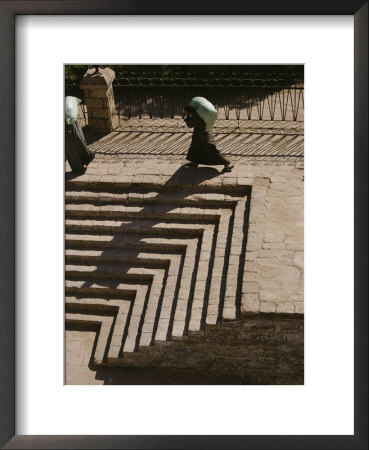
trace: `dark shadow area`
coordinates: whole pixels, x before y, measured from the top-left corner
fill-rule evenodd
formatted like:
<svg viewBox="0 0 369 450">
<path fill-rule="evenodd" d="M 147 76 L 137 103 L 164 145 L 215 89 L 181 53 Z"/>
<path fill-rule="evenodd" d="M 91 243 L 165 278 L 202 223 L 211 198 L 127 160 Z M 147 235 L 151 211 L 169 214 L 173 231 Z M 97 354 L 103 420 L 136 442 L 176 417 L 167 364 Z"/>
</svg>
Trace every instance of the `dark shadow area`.
<svg viewBox="0 0 369 450">
<path fill-rule="evenodd" d="M 236 319 L 240 319 L 241 314 L 242 298 L 242 287 L 245 270 L 246 250 L 249 225 L 250 207 L 251 203 L 252 191 L 252 185 L 249 192 L 247 196 L 246 205 L 244 213 L 243 230 L 243 234 L 241 254 L 243 256 L 240 260 L 238 271 L 237 285 L 236 306 Z"/>
<path fill-rule="evenodd" d="M 108 134 L 109 133 L 101 133 L 91 130 L 89 126 L 87 125 L 82 128 L 87 144 L 90 145 L 94 142 L 102 138 Z"/>
<path fill-rule="evenodd" d="M 143 360 L 134 367 L 100 367 L 96 369 L 96 379 L 104 380 L 104 384 L 119 385 L 164 385 L 168 384 L 179 385 L 185 384 L 204 385 L 216 384 L 275 385 L 304 385 L 304 317 L 300 315 L 272 314 L 261 314 L 259 315 L 242 315 L 239 322 L 207 327 L 203 336 L 190 336 L 184 339 L 160 344 L 143 353 Z"/>
<path fill-rule="evenodd" d="M 65 173 L 65 181 L 69 181 L 77 178 L 85 174 L 83 173 L 77 173 L 70 171 Z"/>
<path fill-rule="evenodd" d="M 171 176 L 167 181 L 164 186 L 169 187 L 178 184 L 182 178 L 185 185 L 187 185 L 192 182 L 193 188 L 194 188 L 203 181 L 212 179 L 220 175 L 221 171 L 213 167 L 205 166 L 192 167 L 185 164 L 177 169 Z M 186 195 L 189 194 L 187 190 Z"/>
<path fill-rule="evenodd" d="M 203 373 L 197 374 L 167 369 L 163 370 L 155 368 L 144 369 L 100 368 L 96 372 L 96 380 L 104 380 L 104 385 L 238 385 L 242 384 L 242 377 L 229 375 L 225 376 L 214 374 Z"/>
</svg>

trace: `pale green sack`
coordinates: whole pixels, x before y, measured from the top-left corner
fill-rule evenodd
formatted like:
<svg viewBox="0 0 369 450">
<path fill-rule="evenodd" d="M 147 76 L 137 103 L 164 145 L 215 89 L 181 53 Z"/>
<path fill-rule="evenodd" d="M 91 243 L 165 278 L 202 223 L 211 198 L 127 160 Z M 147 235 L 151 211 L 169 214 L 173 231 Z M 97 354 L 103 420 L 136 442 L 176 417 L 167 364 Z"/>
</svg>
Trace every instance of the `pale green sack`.
<svg viewBox="0 0 369 450">
<path fill-rule="evenodd" d="M 212 128 L 217 118 L 218 113 L 214 106 L 205 98 L 201 97 L 195 97 L 190 101 L 189 105 L 193 107 L 196 111 L 199 116 L 203 119 L 208 129 Z"/>
<path fill-rule="evenodd" d="M 71 96 L 66 96 L 65 101 L 65 116 L 67 124 L 70 125 L 77 121 L 78 115 L 78 106 L 81 102 L 81 100 L 75 97 Z"/>
</svg>

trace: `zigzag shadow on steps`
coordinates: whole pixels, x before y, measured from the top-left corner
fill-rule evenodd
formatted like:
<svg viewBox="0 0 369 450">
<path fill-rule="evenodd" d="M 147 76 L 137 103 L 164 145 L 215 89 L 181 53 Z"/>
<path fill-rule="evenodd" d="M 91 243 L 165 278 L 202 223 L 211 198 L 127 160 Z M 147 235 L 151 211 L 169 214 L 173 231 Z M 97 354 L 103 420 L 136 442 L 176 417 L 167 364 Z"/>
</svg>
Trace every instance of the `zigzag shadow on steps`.
<svg viewBox="0 0 369 450">
<path fill-rule="evenodd" d="M 164 232 L 158 233 L 154 226 L 167 221 L 166 214 L 178 207 L 179 203 L 189 194 L 191 188 L 179 190 L 176 187 L 180 179 L 186 180 L 186 186 L 188 186 L 189 180 L 193 180 L 192 186 L 196 192 L 197 184 L 205 180 L 213 178 L 219 175 L 219 171 L 212 167 L 204 167 L 196 168 L 183 166 L 176 170 L 166 183 L 152 199 L 147 204 L 129 202 L 130 206 L 141 206 L 140 216 L 150 221 L 144 234 L 141 230 L 132 229 L 127 231 L 127 222 L 131 221 L 131 225 L 134 225 L 136 219 L 143 220 L 138 217 L 121 217 L 126 223 L 122 225 L 122 232 L 116 227 L 108 246 L 102 246 L 98 249 L 98 241 L 93 245 L 94 249 L 101 250 L 100 256 L 93 263 L 99 285 L 111 288 L 117 287 L 120 282 L 118 275 L 110 276 L 105 280 L 101 274 L 106 268 L 107 261 L 114 256 L 114 247 L 121 248 L 120 258 L 124 261 L 126 256 L 124 248 L 119 246 L 122 235 L 129 235 L 129 254 L 130 264 L 126 262 L 120 273 L 125 278 L 130 267 L 152 267 L 151 263 L 136 262 L 132 264 L 132 260 L 139 257 L 140 252 L 153 253 L 153 260 L 156 253 L 170 253 L 170 250 L 160 249 L 154 245 L 145 243 L 145 238 L 156 237 L 166 237 Z M 169 330 L 169 334 L 174 318 L 175 307 L 182 275 L 184 259 L 182 255 L 174 299 Z M 190 289 L 189 308 L 191 307 L 191 300 L 193 296 L 196 279 L 197 266 L 196 262 L 193 272 Z M 150 218 L 153 212 L 153 204 L 159 201 L 160 205 L 160 211 L 164 218 Z M 83 288 L 89 288 L 95 281 L 94 271 L 90 271 L 84 283 Z M 154 340 L 157 322 L 163 297 L 163 289 L 159 301 L 156 323 L 154 328 L 152 346 Z M 196 256 L 196 261 L 200 259 L 201 236 L 197 243 Z M 141 321 L 137 338 L 137 351 L 143 322 Z M 214 258 L 216 239 L 213 239 L 211 259 Z M 208 296 L 211 281 L 208 274 L 207 285 L 207 294 Z M 108 216 L 100 218 L 104 224 L 104 220 L 117 220 Z M 172 193 L 174 201 L 168 201 L 168 192 Z M 181 222 L 186 227 L 186 219 L 179 219 L 175 222 Z M 168 274 L 168 269 L 166 267 L 163 288 Z M 132 185 L 131 190 L 135 193 L 135 189 L 141 187 Z M 147 303 L 146 298 L 142 319 L 143 320 Z M 189 321 L 190 308 L 187 314 L 187 327 Z M 191 221 L 188 222 L 189 232 L 191 229 Z"/>
</svg>

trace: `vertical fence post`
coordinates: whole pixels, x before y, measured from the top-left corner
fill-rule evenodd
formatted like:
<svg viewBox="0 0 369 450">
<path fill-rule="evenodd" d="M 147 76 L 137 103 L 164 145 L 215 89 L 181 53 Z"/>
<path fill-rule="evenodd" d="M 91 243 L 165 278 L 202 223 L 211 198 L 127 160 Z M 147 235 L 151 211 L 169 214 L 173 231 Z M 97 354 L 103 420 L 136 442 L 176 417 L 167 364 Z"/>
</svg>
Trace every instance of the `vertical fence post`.
<svg viewBox="0 0 369 450">
<path fill-rule="evenodd" d="M 93 131 L 104 133 L 108 133 L 119 126 L 119 119 L 116 112 L 112 83 L 115 78 L 115 72 L 108 68 L 93 68 L 87 70 L 80 84 L 80 88 L 84 90 L 87 109 L 89 128 Z"/>
</svg>

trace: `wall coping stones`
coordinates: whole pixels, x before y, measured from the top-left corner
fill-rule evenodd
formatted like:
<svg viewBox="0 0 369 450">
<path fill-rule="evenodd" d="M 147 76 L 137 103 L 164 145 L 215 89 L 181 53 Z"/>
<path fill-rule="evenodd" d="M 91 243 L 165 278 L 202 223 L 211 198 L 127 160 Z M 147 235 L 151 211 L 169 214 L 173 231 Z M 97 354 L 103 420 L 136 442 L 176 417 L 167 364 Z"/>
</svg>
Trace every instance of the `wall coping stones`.
<svg viewBox="0 0 369 450">
<path fill-rule="evenodd" d="M 85 74 L 80 84 L 80 88 L 84 90 L 88 119 L 89 130 L 101 133 L 109 133 L 119 125 L 119 119 L 115 109 L 115 104 L 112 84 L 115 77 L 115 72 L 108 68 L 99 68 L 97 72 L 95 69 L 88 69 Z"/>
<path fill-rule="evenodd" d="M 115 73 L 112 69 L 108 68 L 99 68 L 98 72 L 93 68 L 87 70 L 80 84 L 80 89 L 90 89 L 97 86 L 109 88 L 112 84 L 115 78 Z"/>
</svg>

